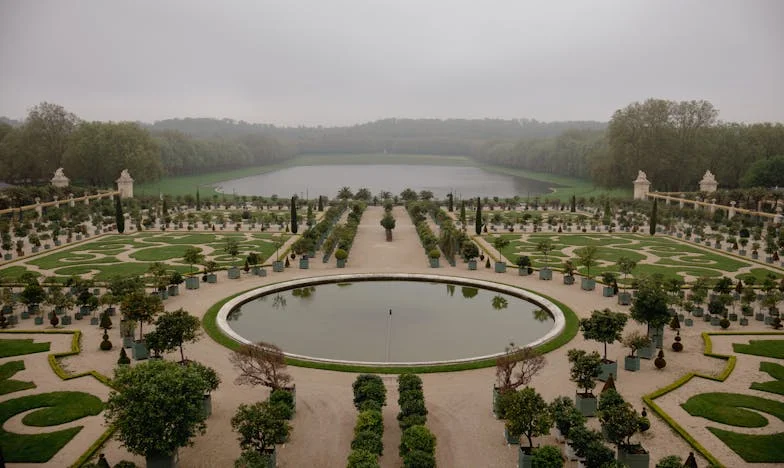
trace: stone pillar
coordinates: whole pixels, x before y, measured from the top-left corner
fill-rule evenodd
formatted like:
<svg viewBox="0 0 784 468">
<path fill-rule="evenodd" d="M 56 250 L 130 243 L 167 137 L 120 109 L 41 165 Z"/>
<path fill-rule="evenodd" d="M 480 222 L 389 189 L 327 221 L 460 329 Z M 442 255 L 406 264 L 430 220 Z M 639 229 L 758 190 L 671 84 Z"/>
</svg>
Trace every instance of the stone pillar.
<svg viewBox="0 0 784 468">
<path fill-rule="evenodd" d="M 711 171 L 707 170 L 704 175 L 702 179 L 699 183 L 699 188 L 701 192 L 712 193 L 717 190 L 718 184 L 715 177 Z"/>
<path fill-rule="evenodd" d="M 56 196 L 53 196 L 54 201 L 55 205 L 53 205 L 57 208 L 59 208 L 60 204 L 59 201 L 59 197 L 55 195 Z"/>
<path fill-rule="evenodd" d="M 642 171 L 638 171 L 637 179 L 633 181 L 634 187 L 634 200 L 643 200 L 647 199 L 647 195 L 650 191 L 650 187 L 651 183 L 647 179 L 646 174 Z"/>
<path fill-rule="evenodd" d="M 685 194 L 681 194 L 680 197 L 679 207 L 682 209 L 683 207 L 684 209 L 685 201 L 684 203 Z"/>
<path fill-rule="evenodd" d="M 41 215 L 42 217 L 42 208 L 40 200 L 41 200 L 40 197 L 35 197 L 35 210 L 40 218 Z"/>
<path fill-rule="evenodd" d="M 123 169 L 120 176 L 116 181 L 118 190 L 121 198 L 133 198 L 133 183 L 134 181 L 129 174 L 127 169 Z"/>
<path fill-rule="evenodd" d="M 778 201 L 777 204 L 776 210 L 776 214 L 773 219 L 775 224 L 781 225 L 784 221 L 784 216 L 782 213 L 784 210 L 782 207 L 782 201 Z"/>
<path fill-rule="evenodd" d="M 736 214 L 735 207 L 737 202 L 735 201 L 730 201 L 730 207 L 728 210 L 728 219 L 732 219 L 735 215 Z"/>
<path fill-rule="evenodd" d="M 711 204 L 709 208 L 711 214 L 715 213 L 716 209 L 716 199 L 711 199 Z"/>
<path fill-rule="evenodd" d="M 89 205 L 90 204 L 90 200 L 89 195 L 85 195 L 84 198 L 84 203 L 85 205 Z"/>
<path fill-rule="evenodd" d="M 71 193 L 69 194 L 68 195 L 68 203 L 69 207 L 74 207 L 75 203 L 74 199 L 74 195 Z"/>
</svg>

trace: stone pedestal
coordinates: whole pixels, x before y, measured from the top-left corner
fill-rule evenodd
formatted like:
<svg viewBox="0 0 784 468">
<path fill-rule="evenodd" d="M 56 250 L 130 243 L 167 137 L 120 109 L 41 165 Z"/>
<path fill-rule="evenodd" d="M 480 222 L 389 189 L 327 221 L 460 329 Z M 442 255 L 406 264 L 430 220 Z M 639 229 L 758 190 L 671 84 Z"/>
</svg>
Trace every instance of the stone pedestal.
<svg viewBox="0 0 784 468">
<path fill-rule="evenodd" d="M 51 180 L 52 186 L 60 188 L 69 186 L 69 178 L 64 175 L 63 168 L 59 168 L 55 171 L 54 176 Z"/>
<path fill-rule="evenodd" d="M 735 209 L 736 203 L 735 201 L 731 201 L 730 203 L 730 207 L 728 211 L 728 219 L 732 219 L 735 215 L 736 213 Z"/>
<path fill-rule="evenodd" d="M 118 189 L 121 198 L 133 198 L 133 183 L 134 181 L 129 174 L 127 169 L 123 169 L 120 176 L 116 181 Z"/>
<path fill-rule="evenodd" d="M 637 179 L 633 180 L 634 188 L 634 200 L 645 200 L 650 190 L 651 183 L 647 179 L 646 173 L 642 171 L 638 171 Z"/>
</svg>

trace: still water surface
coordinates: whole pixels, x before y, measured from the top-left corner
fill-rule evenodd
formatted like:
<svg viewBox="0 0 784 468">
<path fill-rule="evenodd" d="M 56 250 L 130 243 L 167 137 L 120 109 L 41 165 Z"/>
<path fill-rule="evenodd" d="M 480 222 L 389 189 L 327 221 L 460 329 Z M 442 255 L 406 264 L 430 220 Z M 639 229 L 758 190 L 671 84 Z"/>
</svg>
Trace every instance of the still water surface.
<svg viewBox="0 0 784 468">
<path fill-rule="evenodd" d="M 546 334 L 555 324 L 550 314 L 540 312 L 537 305 L 513 296 L 493 291 L 457 285 L 411 281 L 367 281 L 362 282 L 317 285 L 270 294 L 245 303 L 229 315 L 228 324 L 235 332 L 252 341 L 264 341 L 274 343 L 289 353 L 329 359 L 374 362 L 424 362 L 468 358 L 503 352 L 510 341 L 522 346 Z"/>
<path fill-rule="evenodd" d="M 297 166 L 248 177 L 226 181 L 216 184 L 219 190 L 226 194 L 270 196 L 275 194 L 281 197 L 296 195 L 313 197 L 325 195 L 331 198 L 336 196 L 339 189 L 345 186 L 356 190 L 366 186 L 375 196 L 382 190 L 398 194 L 408 187 L 416 191 L 431 190 L 437 198 L 444 199 L 449 192 L 455 192 L 456 198 L 487 197 L 497 196 L 504 198 L 518 196 L 524 197 L 547 193 L 553 184 L 501 174 L 487 172 L 477 167 L 465 166 L 393 165 L 368 165 L 333 165 Z"/>
</svg>

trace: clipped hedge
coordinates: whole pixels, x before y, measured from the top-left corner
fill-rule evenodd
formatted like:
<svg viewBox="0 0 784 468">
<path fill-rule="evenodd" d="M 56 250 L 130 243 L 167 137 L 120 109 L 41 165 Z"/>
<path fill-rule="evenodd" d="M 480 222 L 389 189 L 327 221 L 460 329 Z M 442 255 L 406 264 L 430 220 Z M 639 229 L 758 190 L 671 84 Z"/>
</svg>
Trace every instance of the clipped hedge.
<svg viewBox="0 0 784 468">
<path fill-rule="evenodd" d="M 398 386 L 399 396 L 398 400 L 400 411 L 397 417 L 403 434 L 399 448 L 399 452 L 405 467 L 435 467 L 435 455 L 436 437 L 425 427 L 428 412 L 426 408 L 422 386 L 422 381 L 419 376 L 411 373 L 405 373 L 398 376 Z"/>
<path fill-rule="evenodd" d="M 354 396 L 354 403 L 359 412 L 354 429 L 354 437 L 351 443 L 352 451 L 349 456 L 347 466 L 355 468 L 372 468 L 378 466 L 378 457 L 383 455 L 383 417 L 381 409 L 386 403 L 386 389 L 381 378 L 377 375 L 371 374 L 362 374 L 357 377 L 352 385 Z"/>
</svg>

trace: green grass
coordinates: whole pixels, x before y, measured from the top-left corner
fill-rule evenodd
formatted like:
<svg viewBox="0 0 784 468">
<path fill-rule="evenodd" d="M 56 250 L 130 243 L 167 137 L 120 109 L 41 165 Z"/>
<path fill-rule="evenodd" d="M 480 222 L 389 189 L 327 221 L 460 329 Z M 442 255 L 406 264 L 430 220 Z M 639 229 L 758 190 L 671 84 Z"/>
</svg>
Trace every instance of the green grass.
<svg viewBox="0 0 784 468">
<path fill-rule="evenodd" d="M 757 382 L 752 383 L 750 388 L 780 395 L 784 395 L 784 366 L 770 362 L 761 362 L 760 365 L 759 370 L 768 373 L 774 380 L 773 381 Z"/>
<path fill-rule="evenodd" d="M 34 343 L 32 339 L 0 339 L 0 358 L 30 354 L 49 351 L 50 347 L 50 342 L 38 343 Z"/>
<path fill-rule="evenodd" d="M 163 261 L 173 259 L 181 259 L 184 255 L 186 250 L 190 248 L 190 245 L 169 245 L 171 246 L 143 248 L 130 254 L 130 257 L 139 261 Z"/>
<path fill-rule="evenodd" d="M 11 393 L 37 387 L 33 382 L 14 380 L 10 378 L 17 373 L 25 369 L 24 361 L 19 361 L 11 361 L 4 364 L 0 365 L 0 395 Z"/>
<path fill-rule="evenodd" d="M 720 439 L 744 460 L 749 463 L 779 463 L 784 462 L 784 433 L 779 433 L 768 435 L 762 435 L 742 434 L 711 427 L 707 429 Z"/>
<path fill-rule="evenodd" d="M 715 422 L 741 427 L 763 427 L 768 425 L 768 420 L 763 416 L 746 408 L 757 410 L 774 416 L 784 422 L 784 403 L 764 398 L 734 393 L 705 393 L 694 395 L 681 405 L 690 415 L 702 417 Z"/>
<path fill-rule="evenodd" d="M 761 356 L 780 359 L 784 359 L 784 340 L 751 340 L 749 344 L 737 343 L 733 343 L 733 352 Z"/>
<path fill-rule="evenodd" d="M 149 268 L 150 263 L 122 263 L 114 265 L 83 265 L 59 268 L 54 272 L 58 275 L 66 276 L 77 275 L 84 275 L 96 270 L 94 279 L 98 281 L 107 281 L 113 277 L 119 275 L 123 276 L 130 275 L 142 275 L 146 274 Z M 167 269 L 179 271 L 184 274 L 189 272 L 189 268 L 186 266 L 167 265 Z"/>
<path fill-rule="evenodd" d="M 52 392 L 17 398 L 0 402 L 0 442 L 6 462 L 17 463 L 40 463 L 47 462 L 81 430 L 80 426 L 58 431 L 33 434 L 18 434 L 5 431 L 1 426 L 14 415 L 38 408 L 42 409 L 28 413 L 22 420 L 25 425 L 39 427 L 53 426 L 76 420 L 86 416 L 95 416 L 103 410 L 103 403 L 95 396 L 81 392 Z"/>
<path fill-rule="evenodd" d="M 14 283 L 19 282 L 22 275 L 28 271 L 25 267 L 17 265 L 13 265 L 6 268 L 0 269 L 0 282 L 10 282 Z M 37 277 L 41 277 L 41 273 L 33 271 L 35 272 L 31 272 Z"/>
<path fill-rule="evenodd" d="M 362 373 L 399 374 L 403 372 L 424 373 L 450 372 L 491 367 L 496 365 L 496 359 L 489 359 L 464 363 L 426 366 L 399 367 L 389 366 L 367 366 L 317 362 L 290 358 L 286 358 L 287 364 L 295 366 L 345 372 Z M 562 311 L 565 318 L 565 326 L 563 332 L 554 339 L 538 347 L 538 351 L 544 354 L 555 350 L 566 344 L 575 337 L 579 329 L 579 321 L 575 313 L 568 307 L 555 299 L 536 292 L 536 293 L 556 304 Z M 209 308 L 202 321 L 202 325 L 207 333 L 213 340 L 233 351 L 239 348 L 239 343 L 222 333 L 218 327 L 216 318 L 219 310 L 227 302 L 233 298 L 248 291 L 242 291 L 218 302 Z"/>
</svg>

